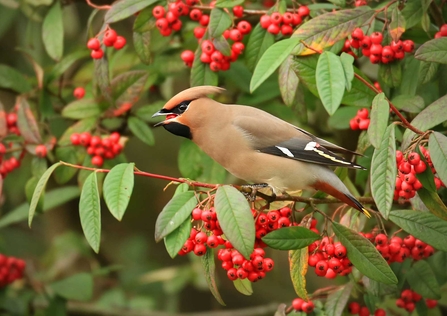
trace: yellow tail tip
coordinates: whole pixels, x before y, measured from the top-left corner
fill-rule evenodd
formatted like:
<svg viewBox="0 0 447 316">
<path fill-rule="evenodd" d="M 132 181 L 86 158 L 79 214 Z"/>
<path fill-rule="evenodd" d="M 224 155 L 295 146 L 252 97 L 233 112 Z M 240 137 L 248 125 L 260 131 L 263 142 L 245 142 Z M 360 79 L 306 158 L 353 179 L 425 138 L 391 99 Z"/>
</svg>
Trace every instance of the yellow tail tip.
<svg viewBox="0 0 447 316">
<path fill-rule="evenodd" d="M 368 218 L 370 219 L 371 218 L 371 214 L 364 208 L 361 209 L 361 210 L 364 215 Z"/>
</svg>

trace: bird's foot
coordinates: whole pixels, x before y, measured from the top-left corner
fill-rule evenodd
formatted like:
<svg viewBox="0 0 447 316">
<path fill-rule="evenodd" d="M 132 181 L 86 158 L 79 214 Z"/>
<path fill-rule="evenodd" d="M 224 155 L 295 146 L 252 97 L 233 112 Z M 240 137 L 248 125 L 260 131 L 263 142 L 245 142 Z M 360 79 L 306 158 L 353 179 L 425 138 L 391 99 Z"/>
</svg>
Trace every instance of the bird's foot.
<svg viewBox="0 0 447 316">
<path fill-rule="evenodd" d="M 261 183 L 259 184 L 252 184 L 242 185 L 241 187 L 241 191 L 247 199 L 248 199 L 252 202 L 255 201 L 257 195 L 264 199 L 269 203 L 274 201 L 276 197 L 276 195 L 274 192 L 273 187 L 272 187 L 266 183 Z M 261 192 L 259 192 L 260 189 L 267 188 L 267 187 L 271 189 L 272 193 L 272 195 L 267 195 Z"/>
</svg>

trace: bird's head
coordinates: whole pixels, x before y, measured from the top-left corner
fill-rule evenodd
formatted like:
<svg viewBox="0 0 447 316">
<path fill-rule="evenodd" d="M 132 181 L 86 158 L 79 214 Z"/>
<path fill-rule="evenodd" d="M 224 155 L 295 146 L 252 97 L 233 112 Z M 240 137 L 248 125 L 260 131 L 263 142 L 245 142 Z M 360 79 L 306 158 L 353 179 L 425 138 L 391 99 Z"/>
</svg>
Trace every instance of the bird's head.
<svg viewBox="0 0 447 316">
<path fill-rule="evenodd" d="M 173 97 L 166 103 L 162 109 L 155 113 L 152 117 L 165 116 L 166 119 L 154 125 L 154 127 L 161 126 L 173 134 L 191 139 L 192 138 L 191 127 L 199 116 L 200 118 L 204 109 L 202 106 L 207 104 L 206 100 L 211 100 L 206 96 L 224 92 L 223 88 L 212 86 L 199 86 L 187 89 L 179 93 Z"/>
</svg>

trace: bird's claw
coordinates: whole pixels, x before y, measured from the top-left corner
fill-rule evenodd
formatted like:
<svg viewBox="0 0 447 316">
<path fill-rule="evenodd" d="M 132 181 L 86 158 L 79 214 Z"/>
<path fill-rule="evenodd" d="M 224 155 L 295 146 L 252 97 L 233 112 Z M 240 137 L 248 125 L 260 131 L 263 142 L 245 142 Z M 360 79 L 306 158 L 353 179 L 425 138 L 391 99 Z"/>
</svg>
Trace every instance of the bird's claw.
<svg viewBox="0 0 447 316">
<path fill-rule="evenodd" d="M 252 202 L 255 201 L 257 195 L 258 195 L 269 202 L 274 201 L 276 197 L 276 195 L 274 192 L 273 188 L 266 183 L 262 183 L 258 184 L 251 184 L 243 185 L 241 186 L 242 190 L 241 191 L 248 200 Z M 272 195 L 270 196 L 262 193 L 257 190 L 261 189 L 266 188 L 269 187 L 272 191 Z"/>
</svg>

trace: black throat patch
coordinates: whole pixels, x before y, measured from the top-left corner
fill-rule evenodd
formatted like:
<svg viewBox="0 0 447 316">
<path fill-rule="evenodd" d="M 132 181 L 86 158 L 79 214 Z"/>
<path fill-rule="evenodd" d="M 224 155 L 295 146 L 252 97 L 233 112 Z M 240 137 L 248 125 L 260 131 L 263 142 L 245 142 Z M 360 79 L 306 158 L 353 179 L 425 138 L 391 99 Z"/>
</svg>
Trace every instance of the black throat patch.
<svg viewBox="0 0 447 316">
<path fill-rule="evenodd" d="M 181 124 L 177 122 L 173 122 L 163 125 L 164 128 L 175 135 L 183 137 L 190 139 L 192 139 L 192 134 L 190 129 L 188 126 Z"/>
</svg>

